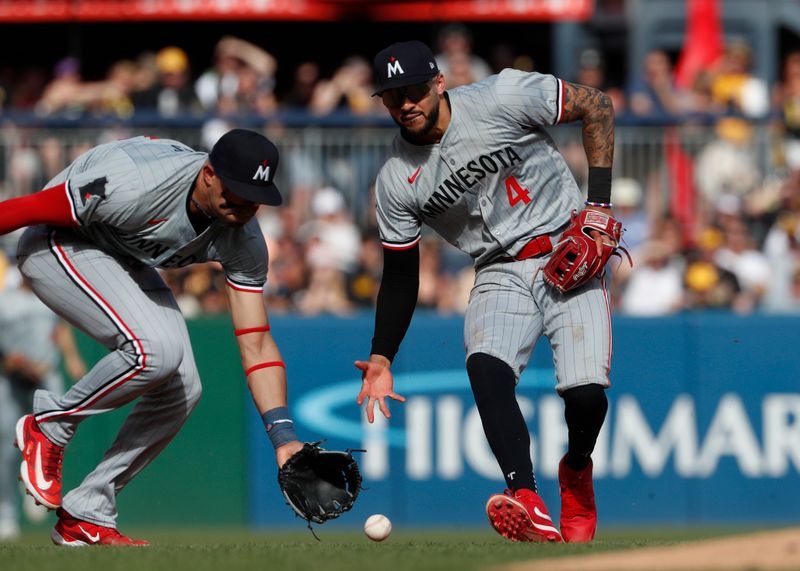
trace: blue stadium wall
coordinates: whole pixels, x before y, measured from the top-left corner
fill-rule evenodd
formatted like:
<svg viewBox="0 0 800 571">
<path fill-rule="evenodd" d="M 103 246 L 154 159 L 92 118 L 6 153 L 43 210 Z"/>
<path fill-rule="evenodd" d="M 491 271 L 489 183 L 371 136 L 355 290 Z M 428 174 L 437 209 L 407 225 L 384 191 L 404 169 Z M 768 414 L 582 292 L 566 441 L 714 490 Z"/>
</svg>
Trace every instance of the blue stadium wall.
<svg viewBox="0 0 800 571">
<path fill-rule="evenodd" d="M 615 318 L 609 414 L 594 455 L 597 499 L 603 524 L 677 524 L 797 523 L 800 499 L 794 492 L 800 482 L 800 318 L 788 316 L 736 316 L 728 314 L 698 313 L 663 319 Z M 373 324 L 370 314 L 349 319 L 272 317 L 272 326 L 288 367 L 292 408 L 301 439 L 326 441 L 326 447 L 366 449 L 359 455 L 366 485 L 355 509 L 329 527 L 357 527 L 369 513 L 386 513 L 399 526 L 483 526 L 485 497 L 505 487 L 484 437 L 465 374 L 461 319 L 417 314 L 395 364 L 396 390 L 407 397 L 405 405 L 391 403 L 392 421 L 369 425 L 361 419 L 355 401 L 361 378 L 352 361 L 366 357 Z M 204 399 L 175 442 L 119 496 L 122 520 L 139 524 L 244 524 L 303 528 L 289 512 L 278 491 L 272 450 L 245 387 L 228 318 L 193 321 L 190 327 L 205 388 Z M 562 402 L 553 390 L 554 376 L 549 348 L 544 342 L 538 346 L 517 391 L 530 429 L 534 464 L 541 492 L 556 519 L 559 509 L 556 467 L 568 440 Z M 68 484 L 76 484 L 110 441 L 125 411 L 87 421 L 68 451 L 64 474 Z M 82 339 L 82 348 L 96 351 Z"/>
</svg>

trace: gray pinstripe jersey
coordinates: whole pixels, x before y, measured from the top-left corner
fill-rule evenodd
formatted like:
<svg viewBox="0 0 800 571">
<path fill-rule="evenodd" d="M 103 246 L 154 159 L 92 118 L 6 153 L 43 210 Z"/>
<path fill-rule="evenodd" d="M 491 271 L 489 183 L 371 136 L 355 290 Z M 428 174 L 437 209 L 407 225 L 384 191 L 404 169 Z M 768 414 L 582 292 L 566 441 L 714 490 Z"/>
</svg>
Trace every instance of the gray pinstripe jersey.
<svg viewBox="0 0 800 571">
<path fill-rule="evenodd" d="M 390 157 L 380 171 L 376 184 L 379 230 L 384 247 L 402 250 L 413 245 L 420 239 L 420 225 L 425 222 L 450 243 L 470 255 L 480 264 L 500 255 L 515 255 L 531 237 L 556 230 L 568 221 L 572 209 L 581 209 L 581 194 L 567 164 L 542 126 L 557 124 L 561 118 L 562 82 L 553 76 L 507 69 L 483 81 L 448 91 L 452 114 L 450 123 L 439 144 L 420 146 L 410 144 L 400 136 L 395 139 Z"/>
<path fill-rule="evenodd" d="M 188 219 L 187 206 L 188 195 L 207 155 L 174 140 L 137 137 L 100 145 L 83 154 L 49 183 L 48 188 L 67 181 L 67 193 L 80 233 L 105 250 L 131 258 L 151 267 L 180 267 L 196 262 L 212 260 L 221 262 L 229 281 L 238 286 L 260 288 L 266 282 L 267 252 L 265 243 L 257 221 L 253 218 L 242 228 L 227 226 L 216 220 L 198 236 Z"/>
</svg>

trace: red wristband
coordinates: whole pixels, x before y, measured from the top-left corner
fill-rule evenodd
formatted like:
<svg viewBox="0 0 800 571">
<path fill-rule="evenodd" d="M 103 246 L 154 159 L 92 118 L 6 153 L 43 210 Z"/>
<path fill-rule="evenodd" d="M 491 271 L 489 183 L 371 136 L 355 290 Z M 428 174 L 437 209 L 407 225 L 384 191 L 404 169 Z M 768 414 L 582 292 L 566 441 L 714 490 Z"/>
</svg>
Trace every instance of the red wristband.
<svg viewBox="0 0 800 571">
<path fill-rule="evenodd" d="M 284 361 L 273 361 L 271 362 L 265 362 L 254 365 L 249 368 L 245 371 L 245 377 L 249 376 L 253 372 L 257 370 L 270 367 L 274 367 L 276 366 L 286 368 Z"/>
<path fill-rule="evenodd" d="M 234 332 L 236 336 L 240 336 L 246 334 L 257 332 L 265 332 L 270 330 L 270 325 L 265 325 L 265 326 L 249 328 L 237 329 L 236 328 Z"/>
</svg>

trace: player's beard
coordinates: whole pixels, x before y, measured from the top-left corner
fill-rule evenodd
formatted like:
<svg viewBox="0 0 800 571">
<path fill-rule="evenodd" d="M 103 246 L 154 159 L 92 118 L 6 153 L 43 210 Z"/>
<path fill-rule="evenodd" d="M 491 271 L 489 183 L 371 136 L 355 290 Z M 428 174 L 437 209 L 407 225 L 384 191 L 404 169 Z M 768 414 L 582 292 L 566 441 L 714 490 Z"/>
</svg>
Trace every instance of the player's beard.
<svg viewBox="0 0 800 571">
<path fill-rule="evenodd" d="M 413 130 L 408 129 L 404 126 L 396 119 L 395 120 L 400 127 L 402 136 L 407 140 L 412 141 L 423 139 L 431 132 L 438 122 L 439 116 L 439 106 L 438 102 L 433 107 L 424 124 L 419 129 Z"/>
</svg>

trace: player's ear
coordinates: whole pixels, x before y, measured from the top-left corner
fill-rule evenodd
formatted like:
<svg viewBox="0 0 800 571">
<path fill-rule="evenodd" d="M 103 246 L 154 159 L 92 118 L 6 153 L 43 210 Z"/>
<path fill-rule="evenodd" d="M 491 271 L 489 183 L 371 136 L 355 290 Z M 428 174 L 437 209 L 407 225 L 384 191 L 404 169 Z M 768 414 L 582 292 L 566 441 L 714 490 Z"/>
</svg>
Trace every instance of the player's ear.
<svg viewBox="0 0 800 571">
<path fill-rule="evenodd" d="M 434 88 L 439 96 L 443 95 L 445 88 L 445 80 L 444 75 L 440 72 L 434 78 Z"/>
<path fill-rule="evenodd" d="M 214 169 L 210 162 L 206 162 L 203 166 L 201 170 L 201 175 L 203 178 L 204 183 L 208 186 L 210 186 L 216 176 Z"/>
</svg>

